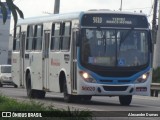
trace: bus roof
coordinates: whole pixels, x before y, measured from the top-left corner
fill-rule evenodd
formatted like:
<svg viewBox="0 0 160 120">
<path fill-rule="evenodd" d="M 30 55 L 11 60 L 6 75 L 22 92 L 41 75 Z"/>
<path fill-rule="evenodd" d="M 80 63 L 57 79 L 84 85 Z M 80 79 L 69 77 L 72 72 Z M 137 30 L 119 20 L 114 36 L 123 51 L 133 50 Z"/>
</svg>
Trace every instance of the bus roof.
<svg viewBox="0 0 160 120">
<path fill-rule="evenodd" d="M 48 15 L 44 16 L 33 17 L 29 18 L 21 19 L 18 20 L 18 24 L 16 25 L 30 24 L 48 22 L 57 21 L 62 20 L 62 22 L 65 18 L 65 20 L 80 19 L 83 14 L 101 14 L 99 13 L 106 14 L 124 14 L 140 16 L 145 16 L 146 18 L 146 15 L 142 13 L 125 12 L 119 11 L 102 10 L 101 10 L 90 10 L 88 11 L 75 12 L 71 13 L 55 14 L 51 14 L 47 16 Z"/>
<path fill-rule="evenodd" d="M 77 13 L 72 13 L 58 14 L 53 14 L 46 16 L 41 16 L 29 18 L 21 19 L 18 20 L 18 24 L 16 25 L 28 24 L 29 23 L 31 24 L 38 23 L 48 22 L 61 20 L 67 19 L 65 20 L 75 19 L 79 18 L 79 17 L 81 13 L 82 12 L 75 12 Z"/>
</svg>

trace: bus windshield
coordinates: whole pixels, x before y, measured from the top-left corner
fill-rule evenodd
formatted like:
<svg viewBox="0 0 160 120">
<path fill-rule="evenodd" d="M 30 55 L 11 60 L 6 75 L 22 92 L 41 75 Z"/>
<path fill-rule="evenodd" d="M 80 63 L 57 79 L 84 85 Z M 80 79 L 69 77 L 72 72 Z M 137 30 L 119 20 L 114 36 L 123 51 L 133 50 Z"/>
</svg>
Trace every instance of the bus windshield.
<svg viewBox="0 0 160 120">
<path fill-rule="evenodd" d="M 81 60 L 83 64 L 87 64 L 91 65 L 100 66 L 120 67 L 122 67 L 139 66 L 147 64 L 149 55 L 148 44 L 148 37 L 147 33 L 149 33 L 145 30 L 127 29 L 104 29 L 106 28 L 100 29 L 94 29 L 96 28 L 88 29 L 88 28 L 82 30 L 82 34 L 81 55 Z"/>
</svg>

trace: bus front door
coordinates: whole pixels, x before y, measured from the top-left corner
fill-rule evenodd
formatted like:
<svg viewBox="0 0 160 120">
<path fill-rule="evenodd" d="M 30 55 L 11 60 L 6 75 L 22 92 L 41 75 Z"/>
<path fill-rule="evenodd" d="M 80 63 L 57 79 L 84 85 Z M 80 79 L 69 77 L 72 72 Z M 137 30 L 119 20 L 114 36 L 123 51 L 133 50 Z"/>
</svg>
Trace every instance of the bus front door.
<svg viewBox="0 0 160 120">
<path fill-rule="evenodd" d="M 50 35 L 50 31 L 44 31 L 44 37 L 43 41 L 44 39 L 43 44 L 43 55 L 42 60 L 43 58 L 42 63 L 42 73 L 43 87 L 46 91 L 47 90 L 49 89 L 49 47 Z"/>
<path fill-rule="evenodd" d="M 25 75 L 24 70 L 25 72 L 24 68 L 24 64 L 25 52 L 25 42 L 26 36 L 26 32 L 22 32 L 21 36 L 20 45 L 20 86 L 24 87 L 24 73 Z"/>
<path fill-rule="evenodd" d="M 71 77 L 72 75 L 71 79 L 72 77 L 72 93 L 76 93 L 77 91 L 77 44 L 76 46 L 77 40 L 78 31 L 79 30 L 75 29 L 73 31 L 72 39 L 73 37 L 72 42 L 72 51 L 71 49 L 72 53 L 72 68 L 71 66 L 72 70 L 71 69 L 72 72 Z"/>
</svg>

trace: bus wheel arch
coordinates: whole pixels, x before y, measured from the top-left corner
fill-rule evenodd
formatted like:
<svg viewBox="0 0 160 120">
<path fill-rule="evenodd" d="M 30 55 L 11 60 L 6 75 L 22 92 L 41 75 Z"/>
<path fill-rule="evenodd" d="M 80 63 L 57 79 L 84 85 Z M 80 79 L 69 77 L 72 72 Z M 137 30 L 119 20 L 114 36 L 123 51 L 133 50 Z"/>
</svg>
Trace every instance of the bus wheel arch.
<svg viewBox="0 0 160 120">
<path fill-rule="evenodd" d="M 27 78 L 29 73 L 30 75 L 30 70 L 28 68 L 26 71 L 25 78 L 26 90 L 28 86 L 28 79 Z"/>
<path fill-rule="evenodd" d="M 29 70 L 27 70 L 26 73 L 26 84 L 27 96 L 30 98 L 44 98 L 46 93 L 44 90 L 38 90 L 32 89 L 31 75 Z"/>
<path fill-rule="evenodd" d="M 61 93 L 64 92 L 63 85 L 65 81 L 63 81 L 67 79 L 66 78 L 64 71 L 61 71 L 59 77 L 59 81 L 60 91 Z"/>
<path fill-rule="evenodd" d="M 30 75 L 30 70 L 28 69 L 27 68 L 25 76 L 26 88 L 27 86 L 27 77 L 29 73 Z"/>
<path fill-rule="evenodd" d="M 64 101 L 67 102 L 72 102 L 72 94 L 71 96 L 68 92 L 67 80 L 65 74 L 65 72 L 63 71 L 60 72 L 59 80 L 60 88 L 60 92 L 63 92 L 64 96 Z"/>
</svg>

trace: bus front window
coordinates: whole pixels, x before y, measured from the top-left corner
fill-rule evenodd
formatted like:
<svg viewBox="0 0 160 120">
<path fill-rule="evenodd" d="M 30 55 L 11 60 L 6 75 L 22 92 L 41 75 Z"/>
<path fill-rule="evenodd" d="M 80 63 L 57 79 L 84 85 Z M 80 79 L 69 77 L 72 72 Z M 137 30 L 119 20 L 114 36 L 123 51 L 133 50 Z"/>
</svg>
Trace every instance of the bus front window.
<svg viewBox="0 0 160 120">
<path fill-rule="evenodd" d="M 91 65 L 100 66 L 104 66 L 115 67 L 120 66 L 118 67 L 138 66 L 143 65 L 147 63 L 148 59 L 148 46 L 147 33 L 146 31 L 132 30 L 123 30 L 103 29 L 99 30 L 95 29 L 83 29 L 82 35 L 83 33 L 81 48 L 81 54 L 82 58 L 81 59 L 82 63 Z"/>
</svg>

